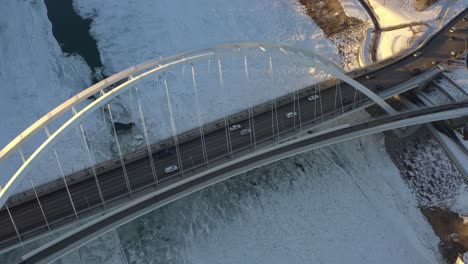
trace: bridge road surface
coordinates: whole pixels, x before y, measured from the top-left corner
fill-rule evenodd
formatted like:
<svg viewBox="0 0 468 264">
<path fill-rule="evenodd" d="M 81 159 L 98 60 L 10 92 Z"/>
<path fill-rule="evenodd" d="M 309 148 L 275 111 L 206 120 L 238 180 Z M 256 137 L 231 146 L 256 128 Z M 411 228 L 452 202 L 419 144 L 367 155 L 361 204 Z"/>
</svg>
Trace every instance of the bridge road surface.
<svg viewBox="0 0 468 264">
<path fill-rule="evenodd" d="M 468 24 L 461 19 L 468 14 L 466 9 L 420 50 L 422 54 L 418 57 L 408 56 L 403 59 L 372 73 L 376 78 L 368 80 L 364 77 L 360 77 L 355 80 L 376 92 L 382 92 L 408 80 L 414 76 L 410 73 L 410 69 L 419 68 L 424 71 L 434 66 L 430 62 L 444 60 L 450 57 L 450 51 L 455 50 L 464 51 L 467 35 L 466 30 L 453 33 L 449 33 L 448 29 L 455 25 L 460 29 Z M 299 115 L 302 123 L 311 121 L 323 114 L 328 116 L 336 110 L 340 112 L 340 107 L 335 107 L 335 89 L 333 87 L 321 92 L 320 98 L 312 102 L 304 98 L 277 108 L 277 113 L 268 112 L 256 114 L 253 118 L 255 137 L 257 141 L 273 140 L 272 125 L 275 133 L 282 132 L 299 126 Z M 175 164 L 187 170 L 194 166 L 201 166 L 204 162 L 201 139 L 196 138 L 179 145 L 181 155 L 182 167 L 178 162 L 173 146 L 169 147 L 167 151 L 159 151 L 152 154 L 160 186 L 169 180 L 181 178 L 180 171 L 172 174 L 165 174 L 163 169 L 169 165 Z M 41 212 L 38 201 L 34 197 L 24 202 L 11 207 L 10 211 L 15 222 L 17 229 L 23 240 L 47 231 L 46 222 Z M 66 189 L 62 188 L 52 192 L 38 195 L 49 226 L 54 227 L 76 220 Z M 70 192 L 77 210 L 81 217 L 103 209 L 94 177 L 90 177 L 82 181 L 68 182 Z M 121 202 L 123 198 L 130 201 L 130 195 L 124 177 L 123 168 L 117 168 L 98 175 L 100 184 L 106 204 Z M 132 191 L 136 193 L 138 189 L 149 188 L 156 185 L 152 173 L 151 165 L 148 157 L 125 164 Z M 222 158 L 227 160 L 228 150 L 226 142 L 226 132 L 223 126 L 220 129 L 205 135 L 207 154 L 210 161 Z M 5 208 L 0 211 L 0 247 L 5 247 L 18 242 L 17 235 L 14 227 Z M 251 135 L 241 136 L 238 131 L 230 132 L 232 147 L 234 151 L 251 146 Z M 360 98 L 367 100 L 347 84 L 341 84 L 341 102 L 349 109 L 356 95 Z M 286 113 L 295 111 L 299 114 L 295 118 L 286 119 Z M 249 128 L 249 120 L 238 122 L 244 128 Z M 455 40 L 450 40 L 449 36 L 455 36 Z M 276 113 L 278 118 L 278 127 L 275 119 Z"/>
<path fill-rule="evenodd" d="M 400 127 L 410 124 L 418 124 L 447 118 L 446 111 L 453 111 L 451 117 L 458 117 L 468 114 L 468 102 L 439 106 L 390 116 L 345 128 L 297 141 L 287 145 L 279 145 L 277 149 L 261 153 L 255 156 L 251 156 L 237 163 L 230 164 L 222 169 L 208 173 L 200 177 L 184 183 L 166 191 L 140 201 L 117 212 L 115 212 L 110 216 L 83 228 L 59 241 L 44 248 L 30 256 L 25 256 L 21 263 L 45 263 L 56 259 L 93 238 L 100 230 L 111 230 L 117 225 L 121 225 L 136 215 L 155 205 L 159 205 L 163 204 L 179 194 L 188 192 L 192 190 L 200 188 L 205 184 L 222 175 L 228 174 L 249 166 L 260 165 L 274 161 L 296 153 L 306 151 L 336 142 L 365 135 Z"/>
</svg>

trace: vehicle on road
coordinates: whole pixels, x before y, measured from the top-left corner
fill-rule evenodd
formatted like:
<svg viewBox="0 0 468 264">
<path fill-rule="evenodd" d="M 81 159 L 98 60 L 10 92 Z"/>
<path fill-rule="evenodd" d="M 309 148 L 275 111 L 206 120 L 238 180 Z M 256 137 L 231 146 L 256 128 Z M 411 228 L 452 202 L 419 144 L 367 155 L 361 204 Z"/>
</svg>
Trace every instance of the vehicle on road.
<svg viewBox="0 0 468 264">
<path fill-rule="evenodd" d="M 432 66 L 433 65 L 436 65 L 440 63 L 439 61 L 435 60 L 431 61 Z"/>
<path fill-rule="evenodd" d="M 164 169 L 164 171 L 166 174 L 174 172 L 178 170 L 178 166 L 174 165 L 171 165 L 167 167 Z"/>
<path fill-rule="evenodd" d="M 240 135 L 243 135 L 241 136 L 246 135 L 247 135 L 251 133 L 251 130 L 249 129 L 244 129 L 240 131 Z"/>
<path fill-rule="evenodd" d="M 457 56 L 459 53 L 459 51 L 457 50 L 452 50 L 450 53 L 451 56 Z"/>
<path fill-rule="evenodd" d="M 375 77 L 375 75 L 373 74 L 369 74 L 368 76 L 367 74 L 365 78 L 368 80 L 376 78 Z"/>
<path fill-rule="evenodd" d="M 239 124 L 235 124 L 229 127 L 229 131 L 235 131 L 241 128 L 241 125 Z"/>
<path fill-rule="evenodd" d="M 286 115 L 287 118 L 290 119 L 288 118 L 292 118 L 298 115 L 297 114 L 296 112 L 288 112 Z"/>
<path fill-rule="evenodd" d="M 451 33 L 452 33 L 456 32 L 457 28 L 456 27 L 452 27 L 449 31 Z"/>
<path fill-rule="evenodd" d="M 307 98 L 309 102 L 310 101 L 314 101 L 318 99 L 319 97 L 319 95 L 312 95 Z"/>
<path fill-rule="evenodd" d="M 417 68 L 415 68 L 410 71 L 413 76 L 421 74 L 422 70 L 421 72 L 421 69 Z"/>
<path fill-rule="evenodd" d="M 423 53 L 419 51 L 413 54 L 414 57 L 418 57 Z"/>
</svg>

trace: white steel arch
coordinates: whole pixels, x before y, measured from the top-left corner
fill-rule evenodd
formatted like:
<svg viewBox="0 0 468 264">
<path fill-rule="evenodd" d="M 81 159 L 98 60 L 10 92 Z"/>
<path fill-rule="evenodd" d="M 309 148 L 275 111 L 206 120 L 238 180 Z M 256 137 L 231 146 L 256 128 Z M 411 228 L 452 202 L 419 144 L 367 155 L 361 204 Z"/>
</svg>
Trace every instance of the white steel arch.
<svg viewBox="0 0 468 264">
<path fill-rule="evenodd" d="M 349 84 L 372 100 L 381 107 L 390 115 L 398 113 L 380 97 L 376 94 L 364 86 L 353 79 L 347 76 L 339 66 L 328 59 L 321 56 L 312 51 L 301 48 L 286 45 L 269 43 L 239 43 L 237 44 L 227 44 L 199 50 L 182 53 L 162 59 L 153 60 L 131 67 L 103 80 L 81 92 L 63 103 L 47 114 L 38 120 L 19 135 L 0 151 L 0 163 L 5 162 L 7 157 L 16 151 L 32 136 L 45 128 L 48 123 L 61 116 L 68 111 L 73 110 L 75 105 L 96 94 L 102 93 L 102 95 L 78 112 L 58 129 L 45 141 L 34 152 L 21 166 L 0 190 L 0 208 L 2 207 L 25 175 L 33 168 L 35 164 L 54 144 L 61 136 L 91 113 L 107 103 L 112 99 L 126 91 L 136 82 L 150 74 L 161 71 L 171 66 L 186 62 L 191 62 L 214 56 L 218 53 L 229 51 L 245 49 L 259 49 L 264 52 L 267 49 L 276 49 L 281 51 L 286 54 L 290 53 L 300 55 L 302 61 L 311 67 L 315 67 L 336 77 Z M 116 83 L 125 79 L 129 79 L 108 92 L 104 92 L 104 89 Z"/>
</svg>

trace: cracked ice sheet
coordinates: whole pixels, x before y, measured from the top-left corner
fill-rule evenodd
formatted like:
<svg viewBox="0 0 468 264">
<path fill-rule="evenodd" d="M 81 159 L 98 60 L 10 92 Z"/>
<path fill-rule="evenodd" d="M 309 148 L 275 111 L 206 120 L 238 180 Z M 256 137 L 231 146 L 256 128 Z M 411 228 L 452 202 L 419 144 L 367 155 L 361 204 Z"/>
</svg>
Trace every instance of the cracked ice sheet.
<svg viewBox="0 0 468 264">
<path fill-rule="evenodd" d="M 30 125 L 67 99 L 90 85 L 90 78 L 91 72 L 81 57 L 75 55 L 67 56 L 63 54 L 57 42 L 53 36 L 51 25 L 47 17 L 47 11 L 43 1 L 6 1 L 0 10 L 0 59 L 0 80 L 1 86 L 0 109 L 0 149 L 4 146 Z M 78 166 L 82 166 L 77 155 L 83 155 L 79 153 L 70 153 L 71 145 L 77 146 L 79 142 L 68 140 L 68 144 L 57 147 L 61 159 L 70 163 L 65 166 L 73 169 L 73 163 Z M 49 154 L 48 161 L 44 161 L 35 171 L 34 179 L 38 185 L 58 177 L 47 173 L 50 164 L 57 168 L 57 162 Z M 4 185 L 11 172 L 18 168 L 20 164 L 20 156 L 16 153 L 0 165 L 0 185 Z M 45 139 L 45 131 L 41 131 L 36 135 L 21 147 L 27 158 Z M 28 181 L 18 189 L 20 190 L 31 188 Z M 55 124 L 51 124 L 52 132 L 57 128 Z"/>
<path fill-rule="evenodd" d="M 105 74 L 111 74 L 150 59 L 173 55 L 181 52 L 214 46 L 218 44 L 237 42 L 280 42 L 299 45 L 319 51 L 324 56 L 334 58 L 338 61 L 337 50 L 313 21 L 306 14 L 303 6 L 294 0 L 259 0 L 254 2 L 246 0 L 235 1 L 221 0 L 209 0 L 191 1 L 173 0 L 117 2 L 110 0 L 97 1 L 89 0 L 78 0 L 74 2 L 75 8 L 81 16 L 93 18 L 91 33 L 97 40 L 100 53 L 103 61 Z"/>
</svg>

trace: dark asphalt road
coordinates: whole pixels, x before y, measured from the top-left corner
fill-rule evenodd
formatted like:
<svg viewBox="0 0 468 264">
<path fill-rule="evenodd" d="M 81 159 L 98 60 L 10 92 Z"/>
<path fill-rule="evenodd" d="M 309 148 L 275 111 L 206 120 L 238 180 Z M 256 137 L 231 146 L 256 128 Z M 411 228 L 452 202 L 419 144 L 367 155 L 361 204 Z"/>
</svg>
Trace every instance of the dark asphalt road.
<svg viewBox="0 0 468 264">
<path fill-rule="evenodd" d="M 256 141 L 264 141 L 271 140 L 275 134 L 298 126 L 300 122 L 309 122 L 323 115 L 328 115 L 339 109 L 334 106 L 342 104 L 348 109 L 352 107 L 356 94 L 355 90 L 347 84 L 341 84 L 341 101 L 335 102 L 335 87 L 321 91 L 319 99 L 313 102 L 309 102 L 306 97 L 277 108 L 277 111 L 255 114 L 253 121 Z M 375 78 L 368 81 L 364 76 L 355 79 L 377 93 L 391 88 L 413 77 L 410 72 L 411 69 L 418 68 L 424 71 L 432 67 L 431 61 L 443 61 L 450 57 L 450 51 L 455 50 L 463 51 L 466 44 L 467 32 L 448 33 L 448 28 L 458 23 L 457 28 L 468 26 L 468 22 L 462 22 L 461 18 L 467 15 L 467 9 L 457 19 L 448 25 L 446 29 L 433 38 L 425 47 L 421 49 L 422 55 L 418 57 L 408 56 L 396 63 L 374 72 Z M 36 198 L 11 206 L 10 210 L 23 240 L 47 231 L 46 223 Z M 39 197 L 48 222 L 53 228 L 74 220 L 75 217 L 65 187 L 52 192 L 43 194 L 39 193 Z M 77 210 L 82 217 L 103 208 L 97 189 L 95 179 L 91 177 L 83 181 L 69 182 L 70 192 Z M 97 175 L 106 203 L 119 202 L 119 199 L 130 199 L 122 168 L 117 168 Z M 147 157 L 142 159 L 124 164 L 134 193 L 146 188 L 156 188 L 149 159 Z M 179 166 L 187 170 L 193 167 L 203 165 L 202 145 L 200 137 L 180 144 L 181 162 Z M 205 135 L 208 159 L 226 159 L 228 152 L 226 141 L 226 132 L 224 128 Z M 176 154 L 164 155 L 157 151 L 153 156 L 160 187 L 170 181 L 172 182 L 184 176 L 176 174 L 165 174 L 163 170 L 167 165 L 178 164 Z M 18 242 L 16 232 L 4 207 L 0 212 L 0 248 Z M 236 151 L 252 144 L 253 137 L 240 135 L 238 130 L 229 134 L 232 141 L 232 149 Z M 294 118 L 286 119 L 286 113 L 295 111 L 299 114 Z M 249 128 L 249 120 L 238 122 L 244 128 Z M 311 87 L 310 94 L 314 94 L 317 89 Z M 357 99 L 365 99 L 357 92 Z M 450 36 L 456 37 L 451 41 Z"/>
</svg>

